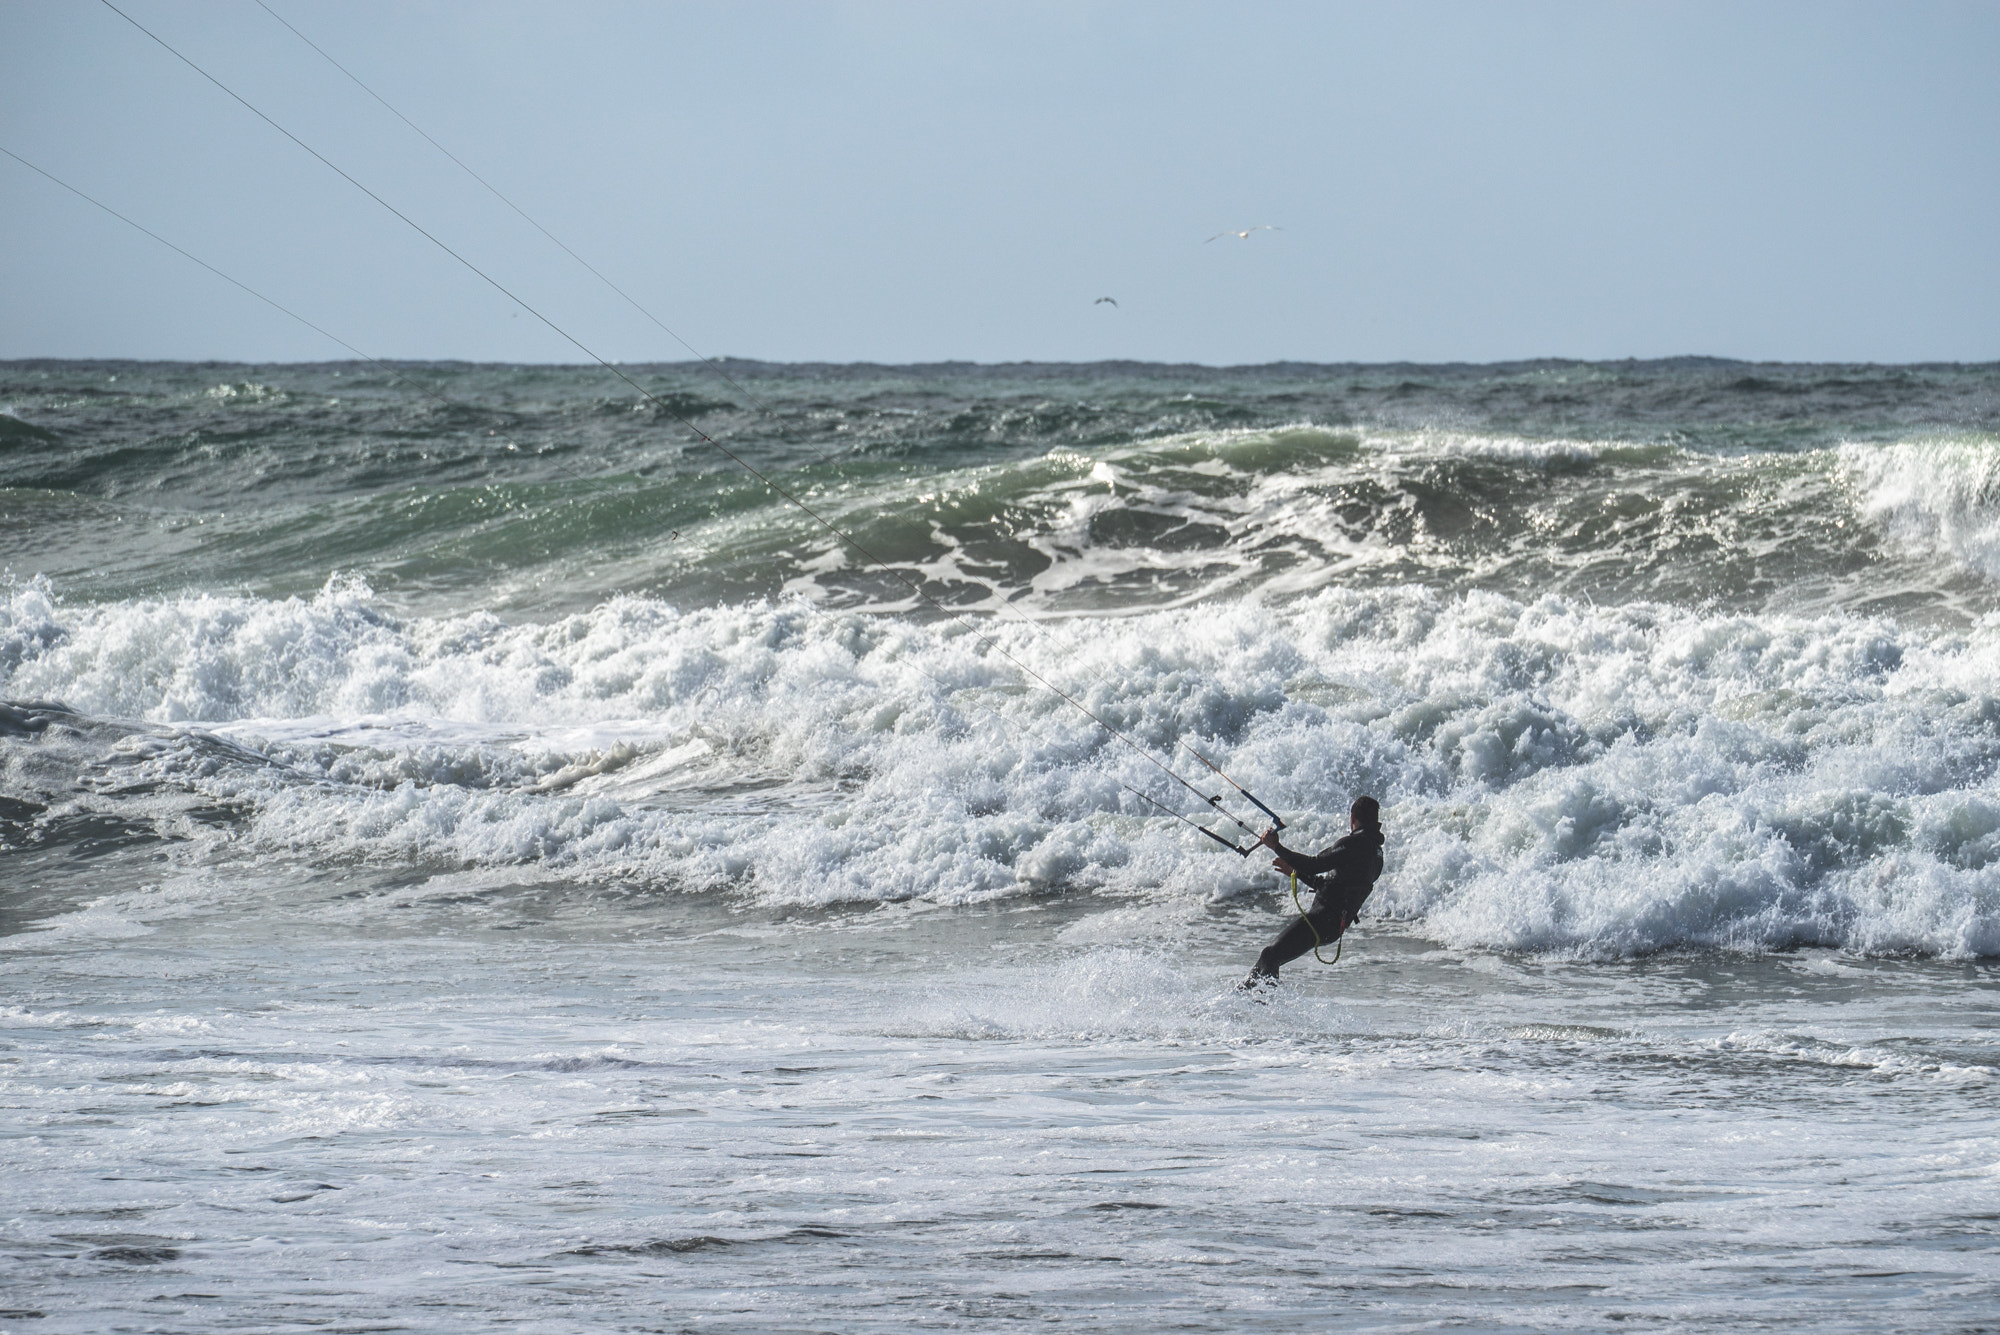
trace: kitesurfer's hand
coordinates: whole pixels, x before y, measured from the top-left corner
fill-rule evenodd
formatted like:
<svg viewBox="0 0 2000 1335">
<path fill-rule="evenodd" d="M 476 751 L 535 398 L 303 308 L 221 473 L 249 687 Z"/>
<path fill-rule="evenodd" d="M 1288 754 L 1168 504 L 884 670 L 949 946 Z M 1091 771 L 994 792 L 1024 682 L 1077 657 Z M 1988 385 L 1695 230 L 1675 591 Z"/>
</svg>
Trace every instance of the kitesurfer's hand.
<svg viewBox="0 0 2000 1335">
<path fill-rule="evenodd" d="M 1282 874 L 1293 875 L 1293 869 L 1283 858 L 1273 859 L 1271 866 Z"/>
<path fill-rule="evenodd" d="M 1276 828 L 1267 828 L 1258 841 L 1264 846 L 1275 850 L 1281 847 Z"/>
</svg>

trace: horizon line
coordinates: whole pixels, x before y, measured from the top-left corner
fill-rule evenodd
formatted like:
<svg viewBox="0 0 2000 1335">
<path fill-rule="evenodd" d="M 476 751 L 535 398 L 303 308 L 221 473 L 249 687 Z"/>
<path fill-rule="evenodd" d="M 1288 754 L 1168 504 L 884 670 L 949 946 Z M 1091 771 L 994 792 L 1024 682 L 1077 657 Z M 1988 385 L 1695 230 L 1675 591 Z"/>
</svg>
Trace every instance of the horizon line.
<svg viewBox="0 0 2000 1335">
<path fill-rule="evenodd" d="M 610 365 L 624 367 L 692 368 L 719 365 L 781 369 L 994 370 L 1054 367 L 1132 367 L 1218 371 L 1246 371 L 1279 368 L 1353 369 L 1488 369 L 1541 366 L 1738 366 L 1900 369 L 1965 369 L 2000 368 L 2000 360 L 1807 360 L 1733 357 L 1708 354 L 1676 354 L 1651 357 L 1520 356 L 1483 360 L 1456 359 L 1432 361 L 1409 359 L 1320 361 L 1286 358 L 1254 362 L 1214 362 L 1108 358 L 1081 360 L 1012 359 L 987 361 L 961 358 L 915 361 L 802 359 L 780 360 L 732 355 L 661 360 L 608 359 Z M 251 359 L 222 357 L 36 356 L 0 358 L 0 368 L 44 365 L 366 367 L 384 365 L 490 367 L 604 370 L 597 362 L 483 359 L 460 357 L 415 357 L 295 359 Z"/>
</svg>

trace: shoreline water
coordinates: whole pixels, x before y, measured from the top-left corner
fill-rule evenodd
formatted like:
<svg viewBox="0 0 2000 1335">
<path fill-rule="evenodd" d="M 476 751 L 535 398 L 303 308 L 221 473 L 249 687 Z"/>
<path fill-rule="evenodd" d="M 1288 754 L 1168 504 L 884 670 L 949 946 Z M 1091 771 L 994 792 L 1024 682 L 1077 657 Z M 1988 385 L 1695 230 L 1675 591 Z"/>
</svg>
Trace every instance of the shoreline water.
<svg viewBox="0 0 2000 1335">
<path fill-rule="evenodd" d="M 1250 1313 L 1267 1329 L 1595 1328 L 1751 1322 L 1838 1331 L 1960 1325 L 1989 1304 L 1995 1281 L 1986 1202 L 2000 1147 L 1991 1131 L 1993 965 L 1857 962 L 1833 952 L 1595 963 L 1455 952 L 1374 930 L 1335 969 L 1296 968 L 1273 1006 L 1235 998 L 1226 936 L 1254 935 L 1255 916 L 1158 950 L 1161 925 L 1065 901 L 975 909 L 898 909 L 774 922 L 697 902 L 685 937 L 636 911 L 597 932 L 528 915 L 460 935 L 481 900 L 460 884 L 409 929 L 386 935 L 331 886 L 299 898 L 289 925 L 226 903 L 136 936 L 36 950 L 43 995 L 3 1017 L 16 1058 L 17 1198 L 39 1225 L 9 1249 L 56 1331 L 136 1319 L 163 1330 L 372 1320 L 414 1330 L 469 1329 L 507 1313 L 554 1328 L 769 1329 L 774 1321 L 867 1330 L 1057 1317 L 1103 1330 L 1232 1329 Z M 109 1006 L 96 993 L 107 977 L 153 980 Z"/>
</svg>

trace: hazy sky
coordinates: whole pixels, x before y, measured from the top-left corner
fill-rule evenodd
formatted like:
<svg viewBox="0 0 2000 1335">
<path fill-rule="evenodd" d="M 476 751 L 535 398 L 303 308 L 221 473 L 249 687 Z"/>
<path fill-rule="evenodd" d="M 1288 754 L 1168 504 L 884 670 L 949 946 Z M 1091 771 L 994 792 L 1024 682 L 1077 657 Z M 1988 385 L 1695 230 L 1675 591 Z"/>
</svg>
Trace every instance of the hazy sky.
<svg viewBox="0 0 2000 1335">
<path fill-rule="evenodd" d="M 1702 354 L 1797 360 L 1995 360 L 2000 349 L 2000 3 L 1088 3 L 268 3 L 702 351 L 783 360 L 1473 360 Z M 0 0 L 0 142 L 375 356 L 578 362 L 585 356 L 94 0 Z M 608 358 L 680 360 L 687 355 L 249 0 L 117 0 L 120 7 Z M 324 359 L 348 354 L 4 157 L 0 159 L 0 356 Z M 1204 243 L 1213 232 L 1262 224 L 1282 229 Z"/>
</svg>

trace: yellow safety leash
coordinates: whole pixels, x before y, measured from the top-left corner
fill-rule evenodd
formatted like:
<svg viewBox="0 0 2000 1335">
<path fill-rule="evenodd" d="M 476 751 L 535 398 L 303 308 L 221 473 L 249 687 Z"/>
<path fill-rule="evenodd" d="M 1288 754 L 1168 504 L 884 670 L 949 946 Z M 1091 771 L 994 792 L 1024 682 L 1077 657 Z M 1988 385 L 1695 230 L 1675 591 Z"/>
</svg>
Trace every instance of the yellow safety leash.
<svg viewBox="0 0 2000 1335">
<path fill-rule="evenodd" d="M 1305 920 L 1315 939 L 1313 951 L 1316 960 L 1327 965 L 1337 963 L 1340 957 L 1343 937 L 1336 940 L 1336 953 L 1334 959 L 1330 961 L 1323 958 L 1319 953 L 1320 947 L 1323 943 L 1316 926 L 1303 908 L 1299 895 L 1297 874 L 1294 870 L 1290 875 L 1290 886 L 1295 905 L 1301 917 Z"/>
</svg>

